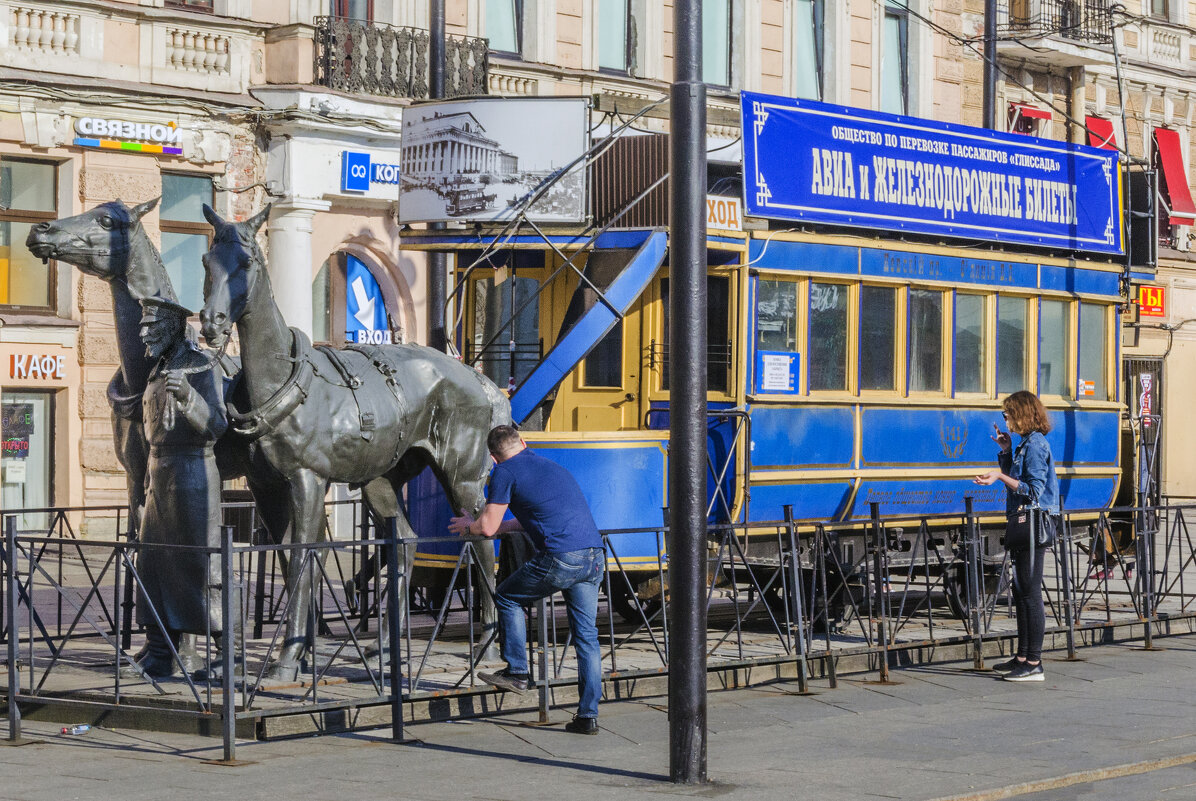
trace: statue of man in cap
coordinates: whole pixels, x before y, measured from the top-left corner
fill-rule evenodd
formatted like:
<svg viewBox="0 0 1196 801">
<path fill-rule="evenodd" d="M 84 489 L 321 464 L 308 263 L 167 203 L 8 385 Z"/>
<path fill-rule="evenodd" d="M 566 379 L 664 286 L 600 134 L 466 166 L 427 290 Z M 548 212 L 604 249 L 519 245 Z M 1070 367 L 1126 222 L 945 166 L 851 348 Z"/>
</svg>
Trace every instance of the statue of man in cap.
<svg viewBox="0 0 1196 801">
<path fill-rule="evenodd" d="M 153 297 L 142 300 L 141 338 L 148 358 L 155 362 L 143 398 L 143 420 L 150 453 L 146 474 L 147 491 L 138 564 L 145 604 L 139 604 L 139 621 L 147 630 L 147 650 L 138 663 L 149 676 L 167 677 L 177 670 L 170 646 L 177 650 L 180 633 L 212 634 L 222 631 L 219 556 L 177 548 L 154 548 L 159 544 L 220 548 L 221 482 L 212 448 L 227 426 L 221 372 L 217 360 L 196 345 L 185 322 L 191 311 L 169 300 Z"/>
</svg>

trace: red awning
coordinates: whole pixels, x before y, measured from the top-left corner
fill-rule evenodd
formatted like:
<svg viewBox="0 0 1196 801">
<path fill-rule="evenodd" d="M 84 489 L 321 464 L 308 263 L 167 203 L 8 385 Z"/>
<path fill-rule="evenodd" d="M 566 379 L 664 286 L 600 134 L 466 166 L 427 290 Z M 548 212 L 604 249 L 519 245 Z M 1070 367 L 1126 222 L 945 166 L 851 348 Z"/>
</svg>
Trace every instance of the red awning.
<svg viewBox="0 0 1196 801">
<path fill-rule="evenodd" d="M 1022 117 L 1045 120 L 1052 120 L 1052 113 L 1048 110 L 1040 109 L 1030 104 L 1018 102 L 1010 102 L 1010 108 L 1012 112 L 1019 112 Z"/>
<path fill-rule="evenodd" d="M 1086 116 L 1085 123 L 1087 130 L 1089 146 L 1110 149 L 1118 149 L 1114 133 L 1113 122 L 1107 119 L 1091 116 Z"/>
<path fill-rule="evenodd" d="M 1154 128 L 1154 137 L 1158 161 L 1161 165 L 1165 185 L 1166 199 L 1170 207 L 1170 225 L 1196 225 L 1196 206 L 1193 202 L 1183 158 L 1182 148 L 1178 132 L 1164 128 Z"/>
</svg>

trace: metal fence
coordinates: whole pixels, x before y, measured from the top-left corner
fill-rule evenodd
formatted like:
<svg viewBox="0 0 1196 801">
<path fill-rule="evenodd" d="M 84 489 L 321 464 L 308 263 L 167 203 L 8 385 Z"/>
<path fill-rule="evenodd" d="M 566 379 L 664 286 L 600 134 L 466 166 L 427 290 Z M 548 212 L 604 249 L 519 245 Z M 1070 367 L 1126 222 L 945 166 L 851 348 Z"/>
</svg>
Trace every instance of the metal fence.
<svg viewBox="0 0 1196 801">
<path fill-rule="evenodd" d="M 998 0 L 998 35 L 1005 38 L 1033 38 L 1045 36 L 1058 36 L 1087 44 L 1110 45 L 1113 40 L 1112 9 L 1112 0 Z"/>
<path fill-rule="evenodd" d="M 21 706 L 63 706 L 107 711 L 140 709 L 201 720 L 224 736 L 226 759 L 235 759 L 235 736 L 257 733 L 284 720 L 321 720 L 327 725 L 389 725 L 398 739 L 411 713 L 451 718 L 520 705 L 477 680 L 477 670 L 498 665 L 495 626 L 482 617 L 495 577 L 482 574 L 478 549 L 493 547 L 489 541 L 448 537 L 404 542 L 353 502 L 328 508 L 359 535 L 305 546 L 266 544 L 249 505 L 229 505 L 220 549 L 199 549 L 219 563 L 221 618 L 239 624 L 200 634 L 194 653 L 171 649 L 180 670 L 168 679 L 146 677 L 133 660 L 148 627 L 162 625 L 157 611 L 140 596 L 137 553 L 148 546 L 124 539 L 80 539 L 70 521 L 84 510 L 46 509 L 52 524 L 42 531 L 17 531 L 15 512 L 4 520 L 2 620 L 10 738 L 20 738 Z M 977 514 L 883 518 L 874 506 L 871 518 L 852 524 L 797 524 L 790 513 L 774 523 L 712 528 L 707 542 L 708 665 L 734 684 L 746 674 L 796 678 L 801 692 L 817 679 L 835 686 L 840 671 L 875 670 L 884 681 L 891 667 L 921 649 L 955 650 L 983 669 L 986 655 L 1008 652 L 1014 626 L 1007 554 L 990 547 L 999 521 Z M 1196 617 L 1190 584 L 1196 552 L 1186 521 L 1196 504 L 1067 512 L 1043 573 L 1049 641 L 1072 657 L 1080 644 L 1123 626 L 1123 636 L 1151 640 L 1176 620 Z M 608 697 L 667 674 L 670 613 L 667 560 L 643 559 L 645 541 L 664 554 L 667 531 L 604 531 L 608 563 L 598 621 Z M 529 611 L 535 704 L 546 721 L 551 708 L 575 698 L 576 666 L 564 617 L 552 599 Z M 297 559 L 311 580 L 304 666 L 296 678 L 271 679 L 270 662 L 285 638 L 285 622 L 294 600 L 286 590 L 280 563 Z M 406 570 L 406 552 L 440 550 L 435 569 Z"/>
</svg>

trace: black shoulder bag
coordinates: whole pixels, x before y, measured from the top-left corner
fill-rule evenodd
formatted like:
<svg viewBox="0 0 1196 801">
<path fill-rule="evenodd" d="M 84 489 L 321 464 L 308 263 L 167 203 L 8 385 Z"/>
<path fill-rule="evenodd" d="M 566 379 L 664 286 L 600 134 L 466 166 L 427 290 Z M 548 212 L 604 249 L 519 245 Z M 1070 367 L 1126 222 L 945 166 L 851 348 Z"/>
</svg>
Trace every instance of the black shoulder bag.
<svg viewBox="0 0 1196 801">
<path fill-rule="evenodd" d="M 1031 541 L 1038 547 L 1048 547 L 1054 545 L 1056 538 L 1056 522 L 1054 517 L 1041 508 L 1023 505 L 1007 516 L 1005 543 L 1006 549 L 1029 549 Z"/>
</svg>

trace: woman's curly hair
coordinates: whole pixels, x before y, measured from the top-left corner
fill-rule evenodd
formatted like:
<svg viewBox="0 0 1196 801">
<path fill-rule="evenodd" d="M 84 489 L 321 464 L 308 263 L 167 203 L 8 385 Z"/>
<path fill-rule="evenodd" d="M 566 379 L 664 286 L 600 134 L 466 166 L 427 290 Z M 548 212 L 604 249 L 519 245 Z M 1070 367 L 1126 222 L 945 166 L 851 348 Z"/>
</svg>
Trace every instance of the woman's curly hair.
<svg viewBox="0 0 1196 801">
<path fill-rule="evenodd" d="M 1003 401 L 1003 410 L 1007 415 L 1009 427 L 1013 432 L 1023 436 L 1029 435 L 1032 431 L 1038 431 L 1046 435 L 1051 429 L 1051 424 L 1047 411 L 1037 396 L 1029 391 L 1023 390 L 1011 394 Z"/>
</svg>

